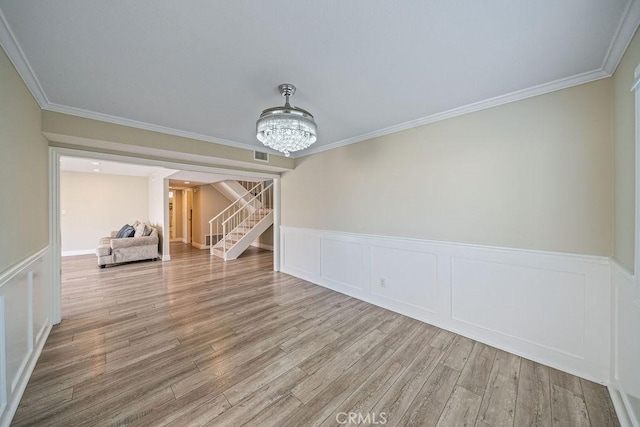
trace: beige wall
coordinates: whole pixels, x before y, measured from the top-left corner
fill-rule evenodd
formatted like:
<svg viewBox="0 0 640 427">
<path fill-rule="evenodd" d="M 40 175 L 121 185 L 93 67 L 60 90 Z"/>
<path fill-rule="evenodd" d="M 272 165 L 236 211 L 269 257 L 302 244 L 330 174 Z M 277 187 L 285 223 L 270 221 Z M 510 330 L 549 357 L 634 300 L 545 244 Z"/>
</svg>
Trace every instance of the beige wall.
<svg viewBox="0 0 640 427">
<path fill-rule="evenodd" d="M 169 245 L 170 241 L 168 228 L 169 224 L 168 195 L 168 180 L 164 179 L 161 173 L 156 172 L 156 176 L 147 178 L 148 192 L 148 215 L 150 224 L 154 226 L 158 231 L 159 239 L 159 252 L 163 254 L 163 258 L 169 255 Z"/>
<path fill-rule="evenodd" d="M 184 201 L 183 196 L 183 190 L 175 190 L 169 190 L 174 192 L 174 196 L 173 200 L 174 220 L 174 239 L 178 239 L 182 240 L 184 238 L 183 223 L 183 205 Z"/>
<path fill-rule="evenodd" d="M 612 199 L 611 78 L 512 103 L 298 159 L 295 170 L 284 174 L 282 181 L 282 225 L 342 231 L 587 254 L 610 255 L 612 251 Z"/>
<path fill-rule="evenodd" d="M 128 150 L 134 147 L 142 147 L 166 150 L 175 152 L 209 157 L 211 162 L 206 165 L 220 165 L 225 166 L 228 162 L 217 163 L 216 159 L 232 160 L 245 163 L 243 169 L 250 170 L 253 164 L 259 169 L 266 165 L 284 168 L 292 168 L 294 163 L 292 158 L 270 154 L 268 163 L 258 161 L 253 159 L 253 151 L 189 138 L 182 137 L 115 124 L 54 112 L 42 110 L 42 131 L 47 133 L 51 139 L 51 146 L 72 147 L 77 144 L 81 145 L 88 142 L 97 143 L 99 148 L 92 148 L 81 147 L 81 149 L 105 152 L 115 152 L 105 147 L 110 143 L 122 144 L 124 150 Z M 174 158 L 153 157 L 145 154 L 141 157 L 169 160 Z"/>
<path fill-rule="evenodd" d="M 615 238 L 614 255 L 618 262 L 632 270 L 634 265 L 635 199 L 635 147 L 635 117 L 634 94 L 630 91 L 634 78 L 635 67 L 640 63 L 640 32 L 636 32 L 635 36 L 626 52 L 613 77 L 613 133 L 615 156 L 614 180 L 615 184 L 615 215 L 614 219 L 615 229 Z"/>
<path fill-rule="evenodd" d="M 118 230 L 125 224 L 131 224 L 137 220 L 148 222 L 148 178 L 142 177 L 124 176 L 63 171 L 60 175 L 60 204 L 62 213 L 61 218 L 61 228 L 62 248 L 63 252 L 95 249 L 100 237 L 109 236 L 111 231 Z"/>
<path fill-rule="evenodd" d="M 2 154 L 0 173 L 2 207 L 0 211 L 0 273 L 48 245 L 48 153 L 47 142 L 40 132 L 41 126 L 40 108 L 18 74 L 3 50 L 0 47 L 0 150 Z"/>
<path fill-rule="evenodd" d="M 214 217 L 231 204 L 229 200 L 210 185 L 204 185 L 197 187 L 197 191 L 193 192 L 193 242 L 204 246 L 204 235 L 209 233 L 209 220 Z"/>
<path fill-rule="evenodd" d="M 272 225 L 258 238 L 258 243 L 267 247 L 272 248 L 273 248 L 273 225 Z"/>
</svg>

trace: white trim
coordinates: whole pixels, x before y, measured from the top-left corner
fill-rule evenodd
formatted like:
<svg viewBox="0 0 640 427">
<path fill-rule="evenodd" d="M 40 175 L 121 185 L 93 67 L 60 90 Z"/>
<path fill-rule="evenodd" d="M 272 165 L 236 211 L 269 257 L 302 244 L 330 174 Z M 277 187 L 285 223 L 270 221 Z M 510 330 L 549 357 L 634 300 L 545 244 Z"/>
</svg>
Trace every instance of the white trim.
<svg viewBox="0 0 640 427">
<path fill-rule="evenodd" d="M 41 108 L 49 111 L 61 113 L 125 126 L 166 134 L 218 144 L 253 151 L 257 149 L 263 150 L 261 146 L 243 143 L 241 142 L 219 138 L 193 132 L 158 125 L 97 112 L 90 111 L 79 108 L 71 107 L 49 102 Z M 264 146 L 264 149 L 268 154 L 281 155 L 281 153 Z"/>
<path fill-rule="evenodd" d="M 60 269 L 61 263 L 61 215 L 60 210 L 61 206 L 60 199 L 60 154 L 59 150 L 49 147 L 49 235 L 50 257 L 50 275 L 49 279 L 51 284 L 50 305 L 50 315 L 51 323 L 55 325 L 61 323 L 61 273 Z"/>
<path fill-rule="evenodd" d="M 282 257 L 281 251 L 282 247 L 280 238 L 281 234 L 280 226 L 281 222 L 281 178 L 275 178 L 273 184 L 273 201 L 274 205 L 273 218 L 273 270 L 277 272 L 281 270 L 281 261 Z"/>
<path fill-rule="evenodd" d="M 615 71 L 631 41 L 638 27 L 640 20 L 640 2 L 636 0 L 630 0 L 622 19 L 620 22 L 613 40 L 609 47 L 602 66 L 602 69 L 611 76 Z"/>
<path fill-rule="evenodd" d="M 94 248 L 92 249 L 73 250 L 71 251 L 62 251 L 61 254 L 62 257 L 74 256 L 85 255 L 90 255 L 88 254 L 95 255 L 96 253 L 96 249 Z"/>
<path fill-rule="evenodd" d="M 640 86 L 638 86 L 638 82 L 640 82 L 640 77 L 636 76 L 637 80 L 634 86 L 635 120 L 635 205 L 635 230 L 634 243 L 635 247 L 634 268 L 636 292 L 636 298 L 640 298 L 640 213 Z M 637 66 L 636 72 L 640 69 L 640 65 Z"/>
<path fill-rule="evenodd" d="M 607 386 L 607 388 L 610 396 L 617 416 L 621 427 L 630 427 L 633 425 L 626 406 L 625 401 L 616 385 L 611 384 Z"/>
<path fill-rule="evenodd" d="M 38 324 L 34 325 L 36 314 L 34 310 L 35 297 L 34 292 L 34 280 L 39 280 L 38 298 L 41 303 L 51 289 L 48 275 L 49 267 L 49 247 L 45 247 L 3 272 L 0 277 L 0 426 L 8 426 L 14 415 L 52 326 L 50 321 L 49 306 L 38 304 Z M 12 336 L 20 335 L 26 337 L 26 347 L 19 346 L 14 349 L 13 360 L 9 361 L 7 357 L 8 334 Z M 18 311 L 14 309 L 11 318 L 7 317 L 7 306 L 22 305 L 22 300 L 26 301 L 26 307 Z M 39 328 L 34 337 L 34 327 Z M 18 355 L 14 352 L 18 347 L 20 351 Z M 20 364 L 15 365 L 18 359 Z"/>
<path fill-rule="evenodd" d="M 447 247 L 454 245 L 458 247 L 462 247 L 489 250 L 501 250 L 510 252 L 516 254 L 545 256 L 556 257 L 560 256 L 575 262 L 593 263 L 609 265 L 609 257 L 603 256 L 549 251 L 498 246 L 459 242 L 455 242 L 407 237 L 400 237 L 381 235 L 326 230 L 312 229 L 301 227 L 295 227 L 280 225 L 282 231 L 299 231 L 309 233 L 321 233 L 321 234 L 335 237 L 348 236 L 354 239 L 360 239 L 364 238 L 368 239 L 385 240 L 392 242 L 398 242 L 410 244 L 423 244 L 440 245 Z"/>
<path fill-rule="evenodd" d="M 4 50 L 28 88 L 36 101 L 42 109 L 50 103 L 27 58 L 10 28 L 2 10 L 0 10 L 0 44 Z"/>
<path fill-rule="evenodd" d="M 620 374 L 622 356 L 626 361 L 623 365 L 629 368 L 629 361 L 636 359 L 635 355 L 620 355 L 621 326 L 625 328 L 624 334 L 627 338 L 635 334 L 635 325 L 620 325 L 621 315 L 620 308 L 620 303 L 628 300 L 628 295 L 635 295 L 635 277 L 629 269 L 619 263 L 615 258 L 611 258 L 612 292 L 612 303 L 613 307 L 612 314 L 612 347 L 611 356 L 612 360 L 611 379 L 609 391 L 622 426 L 640 426 L 640 419 L 636 415 L 622 383 L 621 378 L 625 378 L 628 383 L 628 370 Z M 640 310 L 640 305 L 636 299 L 632 303 L 631 309 Z M 629 343 L 625 341 L 628 349 Z M 620 296 L 621 292 L 626 296 Z"/>
<path fill-rule="evenodd" d="M 403 131 L 448 119 L 514 102 L 571 87 L 609 77 L 611 74 L 601 70 L 595 70 L 547 83 L 480 101 L 446 111 L 402 123 L 339 141 L 325 145 L 313 147 L 297 153 L 293 153 L 292 157 L 296 158 L 318 153 L 355 143 Z"/>
<path fill-rule="evenodd" d="M 274 246 L 265 244 L 258 242 L 252 242 L 251 246 L 262 249 L 273 251 L 273 247 Z"/>
<path fill-rule="evenodd" d="M 610 259 L 610 263 L 613 269 L 617 270 L 617 272 L 623 276 L 623 278 L 631 283 L 634 283 L 634 275 L 632 271 L 628 268 L 619 263 L 617 259 L 616 259 L 612 257 Z"/>
<path fill-rule="evenodd" d="M 192 241 L 191 244 L 194 247 L 198 249 L 208 249 L 209 247 L 210 246 L 201 243 L 195 242 L 197 241 Z"/>
<path fill-rule="evenodd" d="M 17 384 L 13 395 L 18 397 L 11 400 L 10 405 L 6 408 L 5 419 L 7 422 L 6 426 L 9 426 L 11 420 L 15 414 L 28 383 L 41 353 L 52 328 L 50 322 L 46 327 L 45 331 L 40 341 L 36 343 L 37 345 L 35 349 L 31 354 L 30 359 L 23 372 L 23 374 Z"/>
<path fill-rule="evenodd" d="M 281 226 L 281 271 L 311 282 L 456 333 L 555 368 L 601 383 L 610 382 L 611 354 L 611 271 L 609 257 L 496 247 L 448 242 L 378 236 Z M 495 296 L 504 297 L 507 302 L 500 310 Z M 543 309 L 546 303 L 562 304 L 562 308 Z M 533 301 L 517 299 L 520 294 L 533 297 Z M 517 310 L 519 316 L 514 318 L 512 310 Z M 558 294 L 554 286 L 562 287 Z"/>
<path fill-rule="evenodd" d="M 496 97 L 403 123 L 306 150 L 292 154 L 292 158 L 297 158 L 370 139 L 477 111 L 559 90 L 611 76 L 621 59 L 637 28 L 640 17 L 640 6 L 638 0 L 631 0 L 621 20 L 613 40 L 608 49 L 601 68 Z M 229 140 L 177 129 L 62 105 L 49 101 L 3 15 L 0 10 L 0 43 L 30 90 L 40 105 L 41 109 L 137 128 L 254 151 L 258 149 L 274 155 L 281 155 L 276 151 L 265 147 Z"/>
<path fill-rule="evenodd" d="M 45 246 L 27 258 L 16 264 L 10 267 L 0 274 L 0 289 L 2 285 L 10 280 L 17 274 L 23 270 L 24 268 L 43 256 L 49 249 L 49 246 Z"/>
<path fill-rule="evenodd" d="M 174 239 L 170 239 L 170 243 L 181 242 L 185 241 L 184 240 L 183 238 L 172 238 Z"/>
</svg>

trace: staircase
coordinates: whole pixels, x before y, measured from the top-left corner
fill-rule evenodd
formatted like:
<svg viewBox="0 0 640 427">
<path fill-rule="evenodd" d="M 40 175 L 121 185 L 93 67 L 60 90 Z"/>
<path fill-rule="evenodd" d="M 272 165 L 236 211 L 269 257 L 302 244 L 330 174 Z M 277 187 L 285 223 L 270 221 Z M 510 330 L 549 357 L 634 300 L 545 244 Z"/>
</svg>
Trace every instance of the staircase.
<svg viewBox="0 0 640 427">
<path fill-rule="evenodd" d="M 248 189 L 244 186 L 237 187 L 232 183 L 230 187 L 235 192 L 243 194 L 239 197 L 227 208 L 209 221 L 209 233 L 211 237 L 210 254 L 226 260 L 236 259 L 265 231 L 273 224 L 273 183 L 266 184 L 261 182 Z"/>
</svg>

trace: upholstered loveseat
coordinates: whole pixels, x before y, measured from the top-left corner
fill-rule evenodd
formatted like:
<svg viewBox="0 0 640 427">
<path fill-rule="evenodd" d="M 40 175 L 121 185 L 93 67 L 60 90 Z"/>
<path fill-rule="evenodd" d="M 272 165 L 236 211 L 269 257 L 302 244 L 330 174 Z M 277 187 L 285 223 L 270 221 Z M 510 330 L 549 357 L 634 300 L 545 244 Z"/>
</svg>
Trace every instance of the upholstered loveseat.
<svg viewBox="0 0 640 427">
<path fill-rule="evenodd" d="M 156 260 L 158 257 L 158 247 L 159 239 L 157 230 L 150 226 L 150 234 L 137 237 L 130 237 L 116 238 L 118 231 L 112 231 L 110 237 L 104 237 L 100 239 L 96 252 L 98 259 L 98 263 L 99 267 L 103 268 L 107 265 L 126 262 L 151 259 Z"/>
</svg>

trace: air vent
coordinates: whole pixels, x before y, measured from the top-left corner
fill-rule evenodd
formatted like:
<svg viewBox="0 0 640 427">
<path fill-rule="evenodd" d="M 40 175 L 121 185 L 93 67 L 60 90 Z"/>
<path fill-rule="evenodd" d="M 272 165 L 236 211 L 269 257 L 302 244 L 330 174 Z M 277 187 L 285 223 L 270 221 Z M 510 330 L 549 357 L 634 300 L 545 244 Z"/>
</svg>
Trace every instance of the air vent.
<svg viewBox="0 0 640 427">
<path fill-rule="evenodd" d="M 254 151 L 254 160 L 262 161 L 267 162 L 269 161 L 269 154 L 264 152 L 262 152 Z"/>
</svg>

